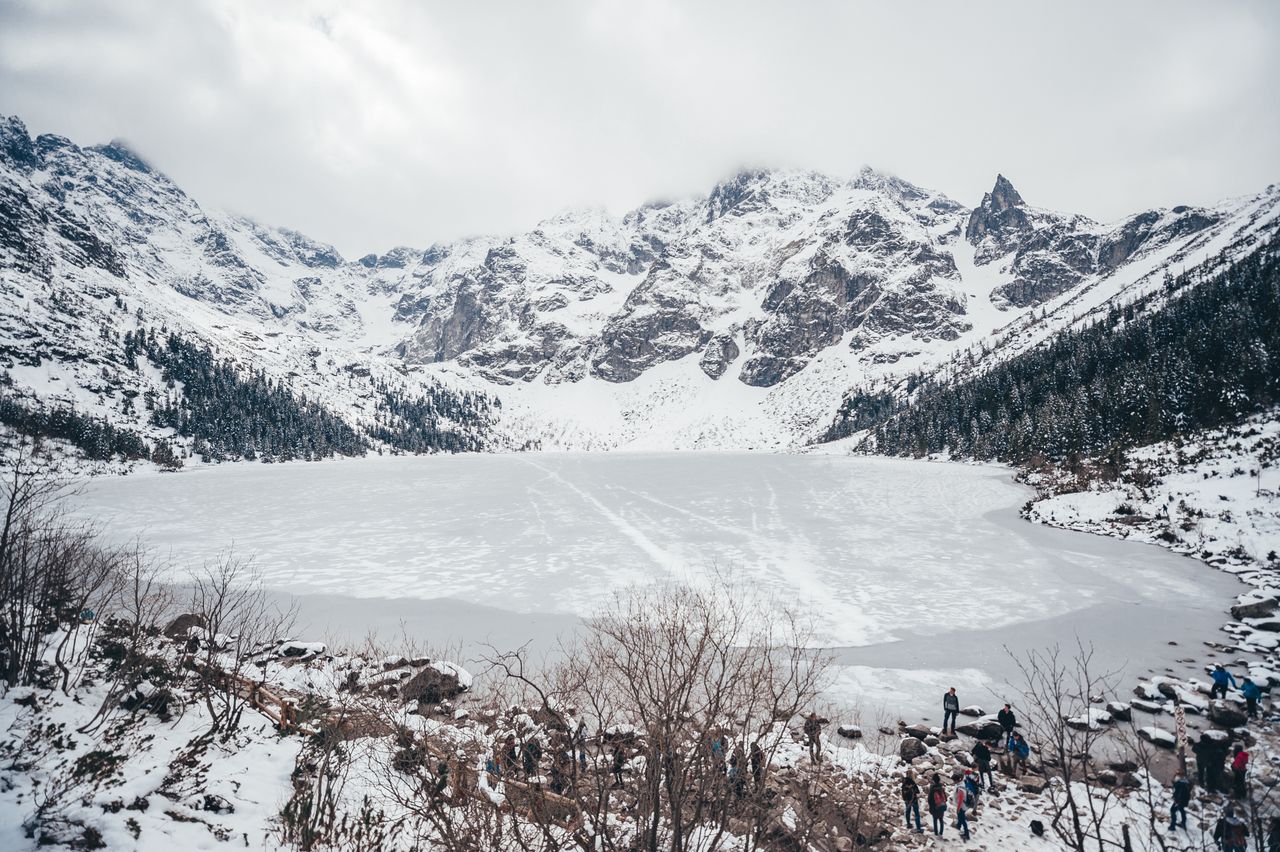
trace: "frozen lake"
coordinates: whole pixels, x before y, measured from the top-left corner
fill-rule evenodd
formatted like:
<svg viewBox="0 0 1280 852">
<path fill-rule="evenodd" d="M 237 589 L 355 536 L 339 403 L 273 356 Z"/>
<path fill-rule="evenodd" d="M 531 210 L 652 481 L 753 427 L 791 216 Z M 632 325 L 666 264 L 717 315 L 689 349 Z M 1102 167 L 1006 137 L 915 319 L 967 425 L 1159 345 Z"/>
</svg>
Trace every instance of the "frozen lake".
<svg viewBox="0 0 1280 852">
<path fill-rule="evenodd" d="M 1008 674 L 1001 646 L 1092 638 L 1115 661 L 1171 657 L 1167 642 L 1209 638 L 1237 586 L 1233 579 L 1162 549 L 1034 526 L 1016 517 L 1029 494 L 999 468 L 835 456 L 726 453 L 637 454 L 611 453 L 390 458 L 289 465 L 245 465 L 94 480 L 81 496 L 82 510 L 107 522 L 113 536 L 136 536 L 182 565 L 214 557 L 229 548 L 250 558 L 273 588 L 299 596 L 311 630 L 358 638 L 367 628 L 394 629 L 400 623 L 434 641 L 517 643 L 568 628 L 621 585 L 669 577 L 696 580 L 716 570 L 815 612 L 825 644 L 840 649 L 842 690 L 880 697 L 934 690 L 935 677 L 949 677 L 976 699 Z"/>
</svg>

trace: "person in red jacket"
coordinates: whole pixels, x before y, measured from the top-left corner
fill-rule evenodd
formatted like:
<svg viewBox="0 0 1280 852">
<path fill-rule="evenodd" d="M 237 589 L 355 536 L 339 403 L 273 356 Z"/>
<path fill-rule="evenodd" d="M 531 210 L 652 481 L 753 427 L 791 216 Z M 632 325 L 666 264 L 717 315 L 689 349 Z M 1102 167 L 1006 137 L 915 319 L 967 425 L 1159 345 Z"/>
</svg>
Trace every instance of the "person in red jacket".
<svg viewBox="0 0 1280 852">
<path fill-rule="evenodd" d="M 955 797 L 956 811 L 956 828 L 961 832 L 962 840 L 967 841 L 970 839 L 970 835 L 966 809 L 967 799 L 967 792 L 965 784 L 961 781 L 956 787 Z"/>
<path fill-rule="evenodd" d="M 1234 756 L 1231 764 L 1233 779 L 1233 796 L 1238 799 L 1246 798 L 1246 779 L 1249 755 L 1242 745 L 1237 744 L 1234 749 Z"/>
</svg>

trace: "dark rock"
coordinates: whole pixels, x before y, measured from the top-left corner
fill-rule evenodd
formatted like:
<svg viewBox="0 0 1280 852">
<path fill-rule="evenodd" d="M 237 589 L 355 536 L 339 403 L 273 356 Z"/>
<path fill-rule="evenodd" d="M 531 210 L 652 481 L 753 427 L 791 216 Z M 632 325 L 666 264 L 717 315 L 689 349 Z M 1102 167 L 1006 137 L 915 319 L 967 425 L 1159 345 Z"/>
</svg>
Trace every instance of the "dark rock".
<svg viewBox="0 0 1280 852">
<path fill-rule="evenodd" d="M 1225 728 L 1235 728 L 1247 724 L 1248 720 L 1247 714 L 1233 702 L 1229 702 L 1219 699 L 1211 702 L 1209 706 L 1208 717 L 1213 723 Z"/>
<path fill-rule="evenodd" d="M 470 677 L 465 671 L 446 663 L 428 663 L 413 672 L 400 687 L 399 692 L 402 700 L 431 704 L 436 704 L 456 697 L 470 688 Z"/>
<path fill-rule="evenodd" d="M 899 748 L 899 753 L 902 760 L 909 762 L 927 753 L 927 746 L 919 739 L 910 736 L 904 738 L 901 742 Z"/>
<path fill-rule="evenodd" d="M 719 379 L 726 371 L 731 363 L 738 358 L 740 351 L 732 335 L 722 334 L 712 338 L 705 349 L 699 364 L 704 373 L 713 379 Z"/>
<path fill-rule="evenodd" d="M 836 728 L 838 734 L 843 737 L 850 739 L 858 739 L 863 737 L 863 731 L 858 725 L 841 725 Z"/>
<path fill-rule="evenodd" d="M 956 733 L 984 740 L 993 740 L 1001 736 L 1003 730 L 998 722 L 989 718 L 956 726 Z"/>
<path fill-rule="evenodd" d="M 1130 721 L 1132 717 L 1132 711 L 1130 702 L 1111 701 L 1106 704 L 1106 711 L 1117 721 Z"/>
<path fill-rule="evenodd" d="M 1038 795 L 1044 791 L 1048 785 L 1048 780 L 1044 777 L 1032 775 L 1027 775 L 1018 779 L 1016 783 L 1019 790 L 1026 793 Z"/>
<path fill-rule="evenodd" d="M 164 635 L 170 639 L 177 640 L 187 638 L 192 628 L 207 629 L 207 622 L 202 615 L 194 613 L 188 613 L 177 616 L 164 628 Z"/>
</svg>

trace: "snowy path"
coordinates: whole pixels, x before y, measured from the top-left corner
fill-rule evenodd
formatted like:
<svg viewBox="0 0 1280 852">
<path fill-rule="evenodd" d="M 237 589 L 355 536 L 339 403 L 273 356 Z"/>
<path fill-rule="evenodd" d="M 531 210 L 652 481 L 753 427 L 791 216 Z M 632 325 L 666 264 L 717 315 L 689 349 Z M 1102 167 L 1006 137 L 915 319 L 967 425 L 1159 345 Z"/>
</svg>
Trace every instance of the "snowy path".
<svg viewBox="0 0 1280 852">
<path fill-rule="evenodd" d="M 1049 634 L 1071 642 L 1076 629 L 1121 652 L 1154 638 L 1130 627 L 1180 621 L 1177 637 L 1214 630 L 1236 582 L 1199 564 L 1153 547 L 1033 526 L 1015 516 L 1028 494 L 998 468 L 847 457 L 719 453 L 546 454 L 379 459 L 291 465 L 251 465 L 93 480 L 81 498 L 83 511 L 108 522 L 112 535 L 141 537 L 180 564 L 210 558 L 228 548 L 250 557 L 274 588 L 298 594 L 393 600 L 393 607 L 371 607 L 474 631 L 487 631 L 486 618 L 439 618 L 449 607 L 443 600 L 417 609 L 412 601 L 447 598 L 564 625 L 563 614 L 588 614 L 619 585 L 670 576 L 696 580 L 714 570 L 812 609 L 827 644 L 842 648 L 849 690 L 895 692 L 898 686 L 859 667 L 950 670 L 975 682 L 1001 675 L 989 649 L 1024 636 Z"/>
</svg>

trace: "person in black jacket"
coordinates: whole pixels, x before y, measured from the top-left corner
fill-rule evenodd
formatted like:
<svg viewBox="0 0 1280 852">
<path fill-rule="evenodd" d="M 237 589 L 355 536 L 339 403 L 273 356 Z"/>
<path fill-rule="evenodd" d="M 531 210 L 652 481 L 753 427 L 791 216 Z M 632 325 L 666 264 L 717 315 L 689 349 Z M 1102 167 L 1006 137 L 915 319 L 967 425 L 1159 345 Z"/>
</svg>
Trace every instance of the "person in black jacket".
<svg viewBox="0 0 1280 852">
<path fill-rule="evenodd" d="M 1003 708 L 997 715 L 997 721 L 1001 726 L 1004 733 L 1006 750 L 1009 750 L 1009 744 L 1012 738 L 1012 733 L 1017 723 L 1016 716 L 1012 710 L 1010 704 L 1006 703 Z"/>
<path fill-rule="evenodd" d="M 959 703 L 955 687 L 951 687 L 944 695 L 943 701 L 944 717 L 942 728 L 943 734 L 955 734 L 955 725 L 958 717 Z"/>
<path fill-rule="evenodd" d="M 1170 811 L 1170 830 L 1176 829 L 1179 825 L 1179 815 L 1181 828 L 1186 829 L 1186 809 L 1190 802 L 1191 794 L 1191 786 L 1189 781 L 1183 773 L 1179 770 L 1172 784 L 1172 803 Z"/>
<path fill-rule="evenodd" d="M 994 781 L 991 766 L 992 752 L 986 742 L 979 740 L 971 750 L 978 770 L 978 783 L 982 784 L 985 775 L 986 783 L 994 785 Z"/>
<path fill-rule="evenodd" d="M 901 792 L 904 803 L 906 827 L 910 830 L 912 817 L 914 815 L 916 833 L 923 833 L 919 805 L 920 789 L 909 771 L 903 779 Z"/>
</svg>

